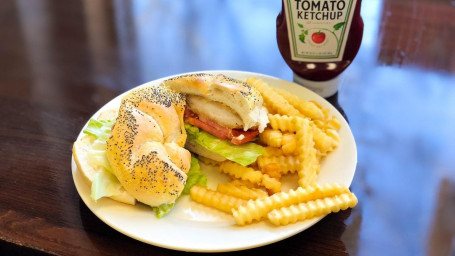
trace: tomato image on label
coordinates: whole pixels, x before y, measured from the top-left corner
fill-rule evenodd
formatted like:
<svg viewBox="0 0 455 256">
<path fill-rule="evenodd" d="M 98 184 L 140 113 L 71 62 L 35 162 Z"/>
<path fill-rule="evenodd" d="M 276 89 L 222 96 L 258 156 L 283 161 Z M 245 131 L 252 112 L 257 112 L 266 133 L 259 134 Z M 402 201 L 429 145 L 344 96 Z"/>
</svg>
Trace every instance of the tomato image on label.
<svg viewBox="0 0 455 256">
<path fill-rule="evenodd" d="M 312 38 L 311 36 L 313 42 L 317 44 L 322 44 L 320 43 L 324 42 L 325 38 L 326 38 L 326 34 L 324 32 L 318 31 L 320 32 L 316 32 L 312 34 Z"/>
</svg>

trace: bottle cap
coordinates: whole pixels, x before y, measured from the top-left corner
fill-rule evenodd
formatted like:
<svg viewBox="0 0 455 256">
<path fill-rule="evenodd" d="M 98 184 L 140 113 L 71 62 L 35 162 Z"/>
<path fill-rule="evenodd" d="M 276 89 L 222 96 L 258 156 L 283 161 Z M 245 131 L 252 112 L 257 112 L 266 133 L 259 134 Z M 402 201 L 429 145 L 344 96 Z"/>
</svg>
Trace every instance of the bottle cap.
<svg viewBox="0 0 455 256">
<path fill-rule="evenodd" d="M 293 78 L 294 82 L 299 84 L 307 88 L 316 93 L 322 97 L 327 98 L 333 95 L 337 92 L 340 81 L 340 76 L 338 76 L 330 80 L 324 81 L 316 81 L 305 79 L 294 73 Z"/>
</svg>

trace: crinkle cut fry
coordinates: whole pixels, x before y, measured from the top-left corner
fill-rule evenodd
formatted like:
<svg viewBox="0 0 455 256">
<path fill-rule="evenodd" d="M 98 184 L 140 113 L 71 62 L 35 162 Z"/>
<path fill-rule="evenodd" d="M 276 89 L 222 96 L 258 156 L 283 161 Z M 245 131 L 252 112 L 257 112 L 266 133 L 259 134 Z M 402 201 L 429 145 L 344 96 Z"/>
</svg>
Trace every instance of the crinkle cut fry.
<svg viewBox="0 0 455 256">
<path fill-rule="evenodd" d="M 280 130 L 283 132 L 295 132 L 298 130 L 297 123 L 300 120 L 305 120 L 304 118 L 296 116 L 291 116 L 276 114 L 269 114 L 268 117 L 270 124 L 271 128 L 275 130 Z"/>
<path fill-rule="evenodd" d="M 286 152 L 281 148 L 272 147 L 270 146 L 264 147 L 264 154 L 260 156 L 267 157 L 290 156 L 297 156 L 298 153 L 296 149 L 297 147 L 297 138 L 294 133 L 293 140 L 295 140 L 296 141 L 292 143 L 295 143 L 294 147 L 296 147 L 293 152 Z"/>
<path fill-rule="evenodd" d="M 286 100 L 300 112 L 303 116 L 311 119 L 318 128 L 324 130 L 329 129 L 338 130 L 341 128 L 341 124 L 337 118 L 333 116 L 329 116 L 329 109 L 325 109 L 319 104 L 314 101 L 304 100 L 293 94 L 285 90 L 279 89 L 274 88 L 274 90 Z"/>
<path fill-rule="evenodd" d="M 278 148 L 282 146 L 283 135 L 281 131 L 272 129 L 266 129 L 261 133 L 259 135 L 259 141 L 264 144 L 270 146 Z"/>
<path fill-rule="evenodd" d="M 300 167 L 297 172 L 299 177 L 298 184 L 302 187 L 313 184 L 316 180 L 319 169 L 319 164 L 316 153 L 318 153 L 314 147 L 313 132 L 307 119 L 300 119 L 297 123 L 298 131 L 296 132 L 297 142 L 297 151 L 299 154 Z"/>
<path fill-rule="evenodd" d="M 298 182 L 299 186 L 304 187 L 308 185 L 313 184 L 316 182 L 319 172 L 319 162 L 316 157 L 312 160 L 312 162 L 307 163 L 308 167 L 306 167 L 297 173 L 299 177 Z"/>
<path fill-rule="evenodd" d="M 327 197 L 307 202 L 289 206 L 290 207 L 284 207 L 279 209 L 275 209 L 268 213 L 267 217 L 273 224 L 278 225 L 285 225 L 296 222 L 327 214 L 354 207 L 358 202 L 358 201 L 354 194 L 350 192 L 330 197 Z"/>
<path fill-rule="evenodd" d="M 268 147 L 264 147 L 264 154 L 260 156 L 266 157 L 279 156 L 285 155 L 283 151 L 279 148 L 272 147 L 270 146 L 266 146 Z"/>
<path fill-rule="evenodd" d="M 297 143 L 296 135 L 293 133 L 284 133 L 282 139 L 282 143 L 281 148 L 284 154 L 292 154 L 296 151 Z"/>
<path fill-rule="evenodd" d="M 320 198 L 327 197 L 347 192 L 350 190 L 346 187 L 335 183 L 333 184 L 328 184 L 320 185 L 316 184 L 305 188 L 300 187 L 295 190 L 290 190 L 287 192 L 280 192 L 267 197 L 259 198 L 255 200 L 251 200 L 235 209 L 233 209 L 233 215 L 235 220 L 238 225 L 243 225 L 248 224 L 256 220 L 257 221 L 266 216 L 271 210 L 296 204 Z"/>
<path fill-rule="evenodd" d="M 332 118 L 326 121 L 326 125 L 325 128 L 328 129 L 338 130 L 341 129 L 341 123 L 336 117 L 332 117 Z"/>
<path fill-rule="evenodd" d="M 321 128 L 323 130 L 332 129 L 337 131 L 337 130 L 341 129 L 341 122 L 335 117 L 333 116 L 329 118 L 331 119 L 323 120 L 313 120 L 313 121 L 317 127 Z"/>
<path fill-rule="evenodd" d="M 282 169 L 281 166 L 277 163 L 272 162 L 259 167 L 261 171 L 261 172 L 268 175 L 272 178 L 274 178 L 278 180 L 280 180 L 282 175 L 281 172 Z"/>
<path fill-rule="evenodd" d="M 269 115 L 270 124 L 273 129 L 291 132 L 296 132 L 296 136 L 297 146 L 296 150 L 298 154 L 299 163 L 300 165 L 297 170 L 299 177 L 299 185 L 303 187 L 312 183 L 316 180 L 319 169 L 319 164 L 317 156 L 317 152 L 314 146 L 315 143 L 313 137 L 313 129 L 309 120 L 305 118 L 276 115 Z"/>
<path fill-rule="evenodd" d="M 276 179 L 272 178 L 266 174 L 263 174 L 262 172 L 249 167 L 245 167 L 239 164 L 230 161 L 226 161 L 221 164 L 219 168 L 221 172 L 234 176 L 235 178 L 247 181 L 264 186 L 267 189 L 275 193 L 281 191 L 281 183 Z"/>
<path fill-rule="evenodd" d="M 284 133 L 279 130 L 271 129 L 265 129 L 264 132 L 259 135 L 259 140 L 261 143 L 271 147 L 280 148 L 282 149 L 284 155 L 285 154 L 293 154 L 295 150 L 296 146 L 296 138 L 294 133 L 292 133 L 288 132 Z"/>
<path fill-rule="evenodd" d="M 270 122 L 270 126 L 275 130 L 280 130 L 284 132 L 296 132 L 299 128 L 297 124 L 303 120 L 307 120 L 313 132 L 313 140 L 315 144 L 314 147 L 324 154 L 331 151 L 338 146 L 339 141 L 339 137 L 337 133 L 333 130 L 325 132 L 315 125 L 312 121 L 308 119 L 295 116 L 285 116 L 277 114 L 269 114 L 268 117 Z"/>
<path fill-rule="evenodd" d="M 254 169 L 249 167 L 245 167 L 239 164 L 229 161 L 225 161 L 220 164 L 219 169 L 220 171 L 229 175 L 231 175 L 238 179 L 249 181 L 253 183 L 260 184 L 263 175 L 262 172 L 255 170 Z"/>
<path fill-rule="evenodd" d="M 227 183 L 222 183 L 218 184 L 217 189 L 218 192 L 233 196 L 239 198 L 246 200 L 253 199 L 258 199 L 256 198 L 267 196 L 267 192 L 263 190 L 256 188 L 250 188 L 246 186 L 242 185 L 237 185 L 231 182 Z"/>
<path fill-rule="evenodd" d="M 280 95 L 275 92 L 273 88 L 266 83 L 260 79 L 252 77 L 246 80 L 246 82 L 260 92 L 264 100 L 266 106 L 271 109 L 272 112 L 277 113 L 282 115 L 303 116 L 300 112 L 285 99 Z"/>
<path fill-rule="evenodd" d="M 265 187 L 272 195 L 281 191 L 281 183 L 278 179 L 271 177 L 267 174 L 263 174 L 263 179 L 262 177 L 261 185 Z"/>
<path fill-rule="evenodd" d="M 190 195 L 191 199 L 206 206 L 211 207 L 224 212 L 231 214 L 233 209 L 237 208 L 243 204 L 247 201 L 236 197 L 225 194 L 220 192 L 214 191 L 198 185 L 194 185 L 190 190 Z"/>
<path fill-rule="evenodd" d="M 266 166 L 273 163 L 279 165 L 280 167 L 279 169 L 281 174 L 295 173 L 296 172 L 300 169 L 300 161 L 298 156 L 288 155 L 283 155 L 279 156 L 262 156 L 258 157 L 257 162 L 258 166 L 262 169 Z"/>
<path fill-rule="evenodd" d="M 320 129 L 315 125 L 311 124 L 312 129 L 313 133 L 313 139 L 315 143 L 315 147 L 320 153 L 325 155 L 326 154 L 332 151 L 338 146 L 339 142 L 339 138 L 338 134 L 335 130 L 331 129 L 324 131 Z"/>
<path fill-rule="evenodd" d="M 250 182 L 250 181 L 238 179 L 234 177 L 231 177 L 233 180 L 229 182 L 237 186 L 245 186 L 249 188 L 259 189 L 260 187 L 260 185 L 259 184 Z"/>
<path fill-rule="evenodd" d="M 313 102 L 312 101 L 304 100 L 293 94 L 287 91 L 280 89 L 274 89 L 274 92 L 275 91 L 285 99 L 301 113 L 301 114 L 314 120 L 323 120 L 324 118 L 324 114 L 322 110 Z"/>
</svg>

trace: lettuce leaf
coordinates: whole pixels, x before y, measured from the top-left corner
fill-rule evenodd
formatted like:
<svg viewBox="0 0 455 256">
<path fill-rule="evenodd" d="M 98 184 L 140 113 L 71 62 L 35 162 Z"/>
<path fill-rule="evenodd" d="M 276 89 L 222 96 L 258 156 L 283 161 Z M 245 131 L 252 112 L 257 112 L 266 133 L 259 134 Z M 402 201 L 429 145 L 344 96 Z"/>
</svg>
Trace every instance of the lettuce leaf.
<svg viewBox="0 0 455 256">
<path fill-rule="evenodd" d="M 187 180 L 184 188 L 181 195 L 188 195 L 190 192 L 191 187 L 192 187 L 197 184 L 198 185 L 206 187 L 207 182 L 207 178 L 205 174 L 201 172 L 200 166 L 198 160 L 198 159 L 193 156 L 191 156 L 191 165 L 190 169 L 187 174 Z M 161 218 L 167 214 L 171 211 L 175 204 L 163 204 L 157 207 L 152 207 L 152 208 L 155 213 L 157 218 Z"/>
<path fill-rule="evenodd" d="M 110 137 L 111 133 L 111 128 L 115 121 L 113 120 L 106 120 L 108 121 L 102 120 L 90 119 L 88 124 L 84 130 L 82 131 L 86 134 L 94 136 L 95 138 L 100 140 L 105 141 Z"/>
<path fill-rule="evenodd" d="M 154 211 L 157 218 L 161 218 L 170 212 L 173 208 L 175 204 L 173 203 L 169 204 L 163 204 L 159 206 L 155 207 L 152 207 L 153 212 Z"/>
<path fill-rule="evenodd" d="M 121 184 L 113 173 L 106 156 L 106 142 L 111 134 L 111 128 L 115 121 L 103 121 L 91 119 L 83 132 L 94 137 L 95 138 L 91 149 L 88 153 L 89 161 L 90 165 L 104 169 L 98 172 L 97 172 L 92 182 L 91 191 L 91 198 L 95 201 L 103 197 L 120 196 L 129 196 Z M 192 156 L 191 159 L 191 167 L 187 174 L 188 178 L 182 194 L 183 195 L 189 194 L 191 187 L 197 184 L 202 186 L 206 186 L 207 178 L 205 174 L 201 172 L 198 160 Z M 152 208 L 157 218 L 161 218 L 170 212 L 173 208 L 175 204 L 165 204 Z"/>
<path fill-rule="evenodd" d="M 107 171 L 113 174 L 113 172 L 106 155 L 106 141 L 102 141 L 97 139 L 93 142 L 92 146 L 88 152 L 87 153 L 87 160 L 89 164 L 93 167 L 100 167 L 106 171 Z"/>
<path fill-rule="evenodd" d="M 105 170 L 113 174 L 109 163 L 107 159 L 106 152 L 106 140 L 110 137 L 111 133 L 111 129 L 114 122 L 113 120 L 102 120 L 90 119 L 88 124 L 83 131 L 86 134 L 93 136 L 95 139 L 92 144 L 91 148 L 88 153 L 88 161 L 91 166 L 96 167 L 100 167 Z"/>
<path fill-rule="evenodd" d="M 206 187 L 207 183 L 207 178 L 205 174 L 201 172 L 200 166 L 197 158 L 196 158 L 192 156 L 191 159 L 191 166 L 187 174 L 187 180 L 184 188 L 182 192 L 182 195 L 188 195 L 190 192 L 190 190 L 195 184 Z"/>
<path fill-rule="evenodd" d="M 104 171 L 100 171 L 96 173 L 96 174 L 92 182 L 91 191 L 91 198 L 95 201 L 103 197 L 116 196 L 120 196 L 127 192 L 123 188 L 117 178 L 112 174 L 108 172 Z"/>
<path fill-rule="evenodd" d="M 86 134 L 93 136 L 95 139 L 92 144 L 91 148 L 87 154 L 88 159 L 87 160 L 89 164 L 95 168 L 101 168 L 101 170 L 97 172 L 92 182 L 91 191 L 91 198 L 95 201 L 103 197 L 117 196 L 122 197 L 128 196 L 126 192 L 116 177 L 112 172 L 112 170 L 106 156 L 106 142 L 111 134 L 111 128 L 114 123 L 113 120 L 106 121 L 102 120 L 90 119 L 88 125 L 83 131 Z"/>
<path fill-rule="evenodd" d="M 250 165 L 255 162 L 258 157 L 264 153 L 263 147 L 255 143 L 247 143 L 240 145 L 235 145 L 230 142 L 226 140 L 222 140 L 194 126 L 189 124 L 185 124 L 185 128 L 187 132 L 187 139 L 203 147 L 208 150 L 218 154 L 232 161 L 240 164 L 244 166 Z"/>
</svg>

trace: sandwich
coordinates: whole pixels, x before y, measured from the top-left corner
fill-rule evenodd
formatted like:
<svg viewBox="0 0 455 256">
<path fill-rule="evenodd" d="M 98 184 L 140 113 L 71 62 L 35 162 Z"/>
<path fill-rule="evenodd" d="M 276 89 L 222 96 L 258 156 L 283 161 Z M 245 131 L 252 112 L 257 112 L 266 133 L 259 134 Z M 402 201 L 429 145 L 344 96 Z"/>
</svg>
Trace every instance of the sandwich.
<svg viewBox="0 0 455 256">
<path fill-rule="evenodd" d="M 184 122 L 188 136 L 185 146 L 191 152 L 218 162 L 228 159 L 246 166 L 256 161 L 257 157 L 263 153 L 263 148 L 255 143 L 249 143 L 257 138 L 258 134 L 262 132 L 268 123 L 267 112 L 264 106 L 261 94 L 245 82 L 231 78 L 221 74 L 218 75 L 199 73 L 180 76 L 164 81 L 164 85 L 172 90 L 186 95 L 186 107 L 184 113 Z"/>
<path fill-rule="evenodd" d="M 73 146 L 73 157 L 79 170 L 91 185 L 91 196 L 94 202 L 105 196 L 120 202 L 134 205 L 138 202 L 151 206 L 157 217 L 162 217 L 172 209 L 176 201 L 183 193 L 189 194 L 189 190 L 194 184 L 206 185 L 206 177 L 200 170 L 197 160 L 183 147 L 186 140 L 186 132 L 183 125 L 183 118 L 185 102 L 185 96 L 160 85 L 137 88 L 123 97 L 119 108 L 103 110 L 97 117 L 90 119 L 82 134 L 75 142 Z"/>
<path fill-rule="evenodd" d="M 168 213 L 181 195 L 188 192 L 192 185 L 206 185 L 206 177 L 200 170 L 197 160 L 190 152 L 216 161 L 230 160 L 246 166 L 254 162 L 264 152 L 261 146 L 252 142 L 268 123 L 267 114 L 261 95 L 246 83 L 222 75 L 194 74 L 171 78 L 158 85 L 141 87 L 128 93 L 123 97 L 119 108 L 106 110 L 95 119 L 91 119 L 84 130 L 84 134 L 73 145 L 73 155 L 78 168 L 91 184 L 91 196 L 95 201 L 102 197 L 108 197 L 121 202 L 131 204 L 138 202 L 151 206 L 160 217 Z"/>
</svg>

